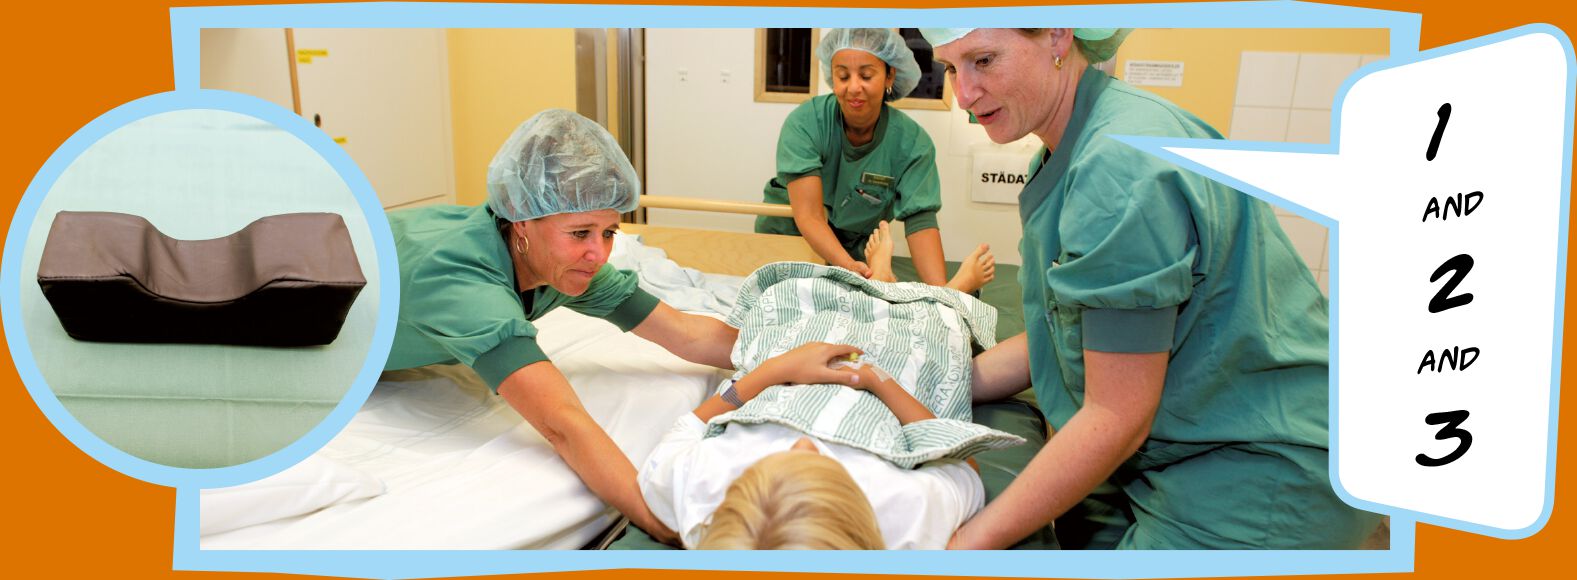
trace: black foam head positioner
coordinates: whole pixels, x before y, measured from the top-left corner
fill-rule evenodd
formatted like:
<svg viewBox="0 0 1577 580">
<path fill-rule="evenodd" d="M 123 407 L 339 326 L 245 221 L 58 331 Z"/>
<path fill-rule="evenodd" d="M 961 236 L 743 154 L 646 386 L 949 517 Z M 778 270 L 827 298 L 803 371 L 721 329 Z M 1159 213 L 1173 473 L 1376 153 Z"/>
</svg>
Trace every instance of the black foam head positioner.
<svg viewBox="0 0 1577 580">
<path fill-rule="evenodd" d="M 298 213 L 262 217 L 229 236 L 205 240 L 180 240 L 167 237 L 143 217 L 118 212 L 59 212 L 51 226 L 38 271 L 38 283 L 67 333 L 78 340 L 159 343 L 204 343 L 269 346 L 310 346 L 334 342 L 351 306 L 366 283 L 342 217 L 331 213 Z"/>
</svg>

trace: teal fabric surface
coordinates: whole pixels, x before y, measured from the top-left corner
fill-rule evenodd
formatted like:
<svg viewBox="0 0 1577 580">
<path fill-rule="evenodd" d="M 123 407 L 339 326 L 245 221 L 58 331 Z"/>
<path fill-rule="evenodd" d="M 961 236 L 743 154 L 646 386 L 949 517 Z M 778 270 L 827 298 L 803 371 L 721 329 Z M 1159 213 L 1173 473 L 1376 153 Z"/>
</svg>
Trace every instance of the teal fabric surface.
<svg viewBox="0 0 1577 580">
<path fill-rule="evenodd" d="M 221 467 L 257 459 L 290 444 L 320 422 L 343 397 L 366 358 L 374 328 L 379 296 L 379 274 L 370 230 L 347 185 L 322 158 L 294 136 L 251 117 L 222 111 L 196 110 L 159 114 L 122 127 L 89 148 L 64 172 L 43 201 L 23 251 L 21 301 L 25 331 L 40 373 L 66 409 L 94 434 L 127 453 L 159 464 L 190 468 Z M 228 235 L 263 216 L 299 212 L 335 212 L 344 218 L 367 282 L 334 343 L 323 347 L 280 348 L 171 344 L 162 345 L 82 342 L 68 337 L 39 289 L 35 273 L 54 214 L 64 210 L 123 212 L 143 216 L 167 235 L 179 239 L 209 239 Z"/>
</svg>

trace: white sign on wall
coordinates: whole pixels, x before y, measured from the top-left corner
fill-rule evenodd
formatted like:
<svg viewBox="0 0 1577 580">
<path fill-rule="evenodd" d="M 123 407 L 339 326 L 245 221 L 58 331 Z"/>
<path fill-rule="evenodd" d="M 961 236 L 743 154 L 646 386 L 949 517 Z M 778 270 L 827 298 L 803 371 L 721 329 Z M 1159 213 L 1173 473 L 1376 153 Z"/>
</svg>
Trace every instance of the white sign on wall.
<svg viewBox="0 0 1577 580">
<path fill-rule="evenodd" d="M 1123 80 L 1131 85 L 1140 86 L 1180 87 L 1183 83 L 1184 63 L 1179 61 L 1164 61 L 1132 60 L 1126 62 L 1124 71 Z"/>
<path fill-rule="evenodd" d="M 1028 168 L 1034 152 L 1020 148 L 1004 148 L 993 145 L 976 146 L 972 151 L 973 170 L 970 176 L 970 196 L 974 202 L 1016 204 L 1018 196 L 1028 179 Z"/>
</svg>

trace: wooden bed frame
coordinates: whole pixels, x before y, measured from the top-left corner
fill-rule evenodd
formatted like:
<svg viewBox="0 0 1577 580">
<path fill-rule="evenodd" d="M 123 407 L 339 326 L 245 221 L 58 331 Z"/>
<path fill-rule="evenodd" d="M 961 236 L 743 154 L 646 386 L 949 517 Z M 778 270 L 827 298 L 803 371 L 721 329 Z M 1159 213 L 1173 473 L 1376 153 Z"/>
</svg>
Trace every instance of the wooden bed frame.
<svg viewBox="0 0 1577 580">
<path fill-rule="evenodd" d="M 820 264 L 826 263 L 800 236 L 730 232 L 624 223 L 620 227 L 623 232 L 640 235 L 646 245 L 661 248 L 679 265 L 713 273 L 744 276 L 766 264 L 778 261 L 799 261 Z M 640 207 L 787 217 L 793 217 L 791 208 L 785 205 L 646 195 L 639 196 Z"/>
</svg>

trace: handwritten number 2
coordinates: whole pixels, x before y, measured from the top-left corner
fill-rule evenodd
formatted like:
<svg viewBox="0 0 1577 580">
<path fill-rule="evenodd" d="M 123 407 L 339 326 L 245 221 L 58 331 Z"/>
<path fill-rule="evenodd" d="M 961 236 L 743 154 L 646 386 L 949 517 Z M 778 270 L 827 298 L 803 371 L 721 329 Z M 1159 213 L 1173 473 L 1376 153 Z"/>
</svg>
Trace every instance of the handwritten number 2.
<svg viewBox="0 0 1577 580">
<path fill-rule="evenodd" d="M 1472 302 L 1474 294 L 1468 293 L 1452 296 L 1451 294 L 1463 280 L 1472 268 L 1474 263 L 1473 258 L 1467 254 L 1459 254 L 1441 264 L 1434 272 L 1430 278 L 1430 283 L 1438 280 L 1447 272 L 1455 272 L 1445 283 L 1429 302 L 1428 309 L 1430 313 L 1438 313 L 1453 308 L 1466 305 Z"/>
<path fill-rule="evenodd" d="M 1427 467 L 1438 467 L 1454 462 L 1465 454 L 1471 445 L 1473 440 L 1471 433 L 1458 427 L 1469 417 L 1469 412 L 1465 410 L 1431 413 L 1425 417 L 1426 424 L 1433 425 L 1445 424 L 1435 435 L 1435 440 L 1446 440 L 1454 438 L 1459 439 L 1459 446 L 1443 457 L 1436 459 L 1421 453 L 1416 456 L 1415 460 L 1419 465 Z"/>
</svg>

